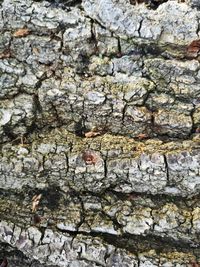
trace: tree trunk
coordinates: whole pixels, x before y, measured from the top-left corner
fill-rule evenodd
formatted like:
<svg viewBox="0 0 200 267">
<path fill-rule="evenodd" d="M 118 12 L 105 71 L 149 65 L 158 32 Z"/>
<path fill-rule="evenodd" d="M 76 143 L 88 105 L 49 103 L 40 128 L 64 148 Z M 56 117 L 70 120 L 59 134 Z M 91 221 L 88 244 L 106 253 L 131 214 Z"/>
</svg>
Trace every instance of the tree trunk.
<svg viewBox="0 0 200 267">
<path fill-rule="evenodd" d="M 5 0 L 0 2 L 0 136 L 1 143 L 0 162 L 0 267 L 39 267 L 44 266 L 63 267 L 151 267 L 156 266 L 169 267 L 200 266 L 200 209 L 199 204 L 200 186 L 200 74 L 199 53 L 200 49 L 199 30 L 199 4 L 197 0 L 178 1 L 87 0 L 79 1 L 61 1 Z"/>
</svg>

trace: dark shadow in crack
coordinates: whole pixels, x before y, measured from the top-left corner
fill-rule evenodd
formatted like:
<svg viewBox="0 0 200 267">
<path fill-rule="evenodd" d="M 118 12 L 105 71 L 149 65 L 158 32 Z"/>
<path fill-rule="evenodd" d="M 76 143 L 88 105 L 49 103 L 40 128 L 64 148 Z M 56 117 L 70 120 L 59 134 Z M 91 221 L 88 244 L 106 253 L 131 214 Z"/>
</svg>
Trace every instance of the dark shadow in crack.
<svg viewBox="0 0 200 267">
<path fill-rule="evenodd" d="M 47 0 L 50 4 L 51 2 L 52 7 L 59 7 L 63 9 L 68 8 L 66 7 L 71 7 L 79 5 L 82 3 L 82 0 Z M 36 2 L 40 2 L 44 0 L 42 0 L 33 0 Z"/>
<path fill-rule="evenodd" d="M 154 10 L 158 8 L 159 6 L 160 5 L 168 1 L 169 0 L 130 0 L 130 4 L 135 5 L 144 3 L 148 8 L 153 9 L 154 9 Z"/>
</svg>

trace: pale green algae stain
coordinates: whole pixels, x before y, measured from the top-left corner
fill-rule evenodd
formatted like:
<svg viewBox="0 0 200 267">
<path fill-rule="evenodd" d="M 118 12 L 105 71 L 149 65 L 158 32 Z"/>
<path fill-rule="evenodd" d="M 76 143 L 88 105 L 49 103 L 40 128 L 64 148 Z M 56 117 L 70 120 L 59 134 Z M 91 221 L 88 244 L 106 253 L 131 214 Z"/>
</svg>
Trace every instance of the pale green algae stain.
<svg viewBox="0 0 200 267">
<path fill-rule="evenodd" d="M 118 152 L 126 157 L 139 157 L 142 153 L 149 154 L 159 153 L 162 154 L 176 154 L 181 152 L 186 151 L 190 152 L 197 149 L 200 149 L 200 135 L 196 134 L 191 140 L 175 141 L 164 142 L 158 139 L 149 139 L 140 141 L 133 138 L 126 137 L 118 135 L 114 136 L 110 134 L 106 134 L 92 138 L 83 138 L 79 137 L 74 134 L 69 132 L 64 128 L 58 128 L 60 129 L 55 129 L 49 132 L 38 135 L 34 134 L 29 140 L 30 143 L 23 145 L 28 151 L 28 153 L 37 153 L 37 148 L 42 144 L 49 144 L 53 146 L 62 146 L 70 153 L 81 153 L 85 150 L 89 149 L 97 151 L 103 155 L 107 155 L 109 151 Z M 6 157 L 4 158 L 16 157 L 17 152 L 22 145 L 14 145 L 10 144 L 2 145 L 1 152 L 1 156 Z M 113 157 L 111 152 L 109 157 Z"/>
<path fill-rule="evenodd" d="M 102 135 L 92 138 L 83 138 L 79 137 L 74 134 L 69 132 L 64 128 L 59 128 L 61 129 L 56 129 L 46 134 L 42 134 L 34 140 L 32 144 L 26 146 L 28 147 L 37 148 L 41 143 L 61 145 L 67 147 L 71 151 L 76 152 L 80 152 L 86 149 L 92 149 L 102 151 L 119 150 L 124 153 L 134 156 L 132 157 L 138 156 L 143 153 L 151 154 L 156 153 L 179 153 L 183 151 L 190 151 L 200 148 L 200 135 L 198 134 L 194 136 L 191 140 L 175 141 L 164 142 L 158 139 L 150 139 L 139 141 L 133 138 L 126 137 L 118 135 L 116 136 L 110 134 L 106 134 Z M 9 151 L 12 155 L 14 152 Z"/>
</svg>

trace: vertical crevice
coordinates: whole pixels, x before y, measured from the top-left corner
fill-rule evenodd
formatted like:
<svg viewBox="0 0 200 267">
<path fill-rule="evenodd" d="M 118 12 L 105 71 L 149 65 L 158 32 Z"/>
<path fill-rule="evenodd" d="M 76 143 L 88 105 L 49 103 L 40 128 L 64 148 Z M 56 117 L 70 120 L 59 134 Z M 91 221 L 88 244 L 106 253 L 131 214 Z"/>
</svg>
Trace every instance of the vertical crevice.
<svg viewBox="0 0 200 267">
<path fill-rule="evenodd" d="M 104 177 L 107 178 L 108 171 L 107 166 L 107 156 L 104 160 Z"/>
<path fill-rule="evenodd" d="M 166 175 L 167 181 L 167 185 L 170 185 L 169 172 L 169 168 L 168 164 L 167 157 L 164 153 L 163 156 L 165 165 Z"/>
</svg>

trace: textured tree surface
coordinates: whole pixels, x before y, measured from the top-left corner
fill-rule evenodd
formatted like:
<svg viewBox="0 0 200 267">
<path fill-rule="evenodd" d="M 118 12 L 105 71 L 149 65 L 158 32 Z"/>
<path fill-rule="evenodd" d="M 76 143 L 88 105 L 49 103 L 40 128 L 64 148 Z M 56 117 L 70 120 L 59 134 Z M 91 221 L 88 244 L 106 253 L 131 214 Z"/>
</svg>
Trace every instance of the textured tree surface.
<svg viewBox="0 0 200 267">
<path fill-rule="evenodd" d="M 200 65 L 199 61 L 200 43 L 200 4 L 198 0 L 176 1 L 88 0 L 78 1 L 0 0 L 0 196 L 0 267 L 100 267 L 175 267 L 200 267 Z"/>
</svg>

